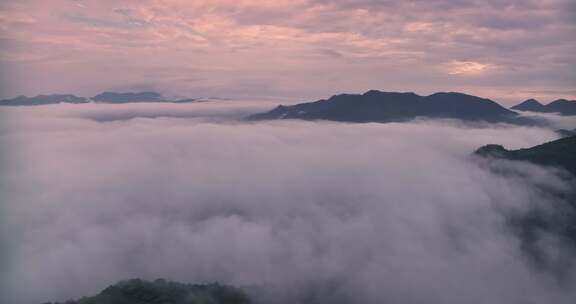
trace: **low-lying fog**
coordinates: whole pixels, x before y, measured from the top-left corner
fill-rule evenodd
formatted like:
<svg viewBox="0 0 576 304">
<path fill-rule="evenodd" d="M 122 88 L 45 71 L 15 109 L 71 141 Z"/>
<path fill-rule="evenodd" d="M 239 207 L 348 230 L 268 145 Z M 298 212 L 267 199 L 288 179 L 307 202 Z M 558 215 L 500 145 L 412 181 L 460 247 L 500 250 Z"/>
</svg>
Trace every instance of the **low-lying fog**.
<svg viewBox="0 0 576 304">
<path fill-rule="evenodd" d="M 270 297 L 280 303 L 292 303 L 304 293 L 315 292 L 322 303 L 573 303 L 576 293 L 575 284 L 559 284 L 554 276 L 531 268 L 518 248 L 518 240 L 505 228 L 502 208 L 526 208 L 529 201 L 548 199 L 523 181 L 485 171 L 471 155 L 476 148 L 489 143 L 502 144 L 508 148 L 528 147 L 558 138 L 552 129 L 501 125 L 474 127 L 450 121 L 377 124 L 355 124 L 295 121 L 243 122 L 238 118 L 270 108 L 273 104 L 226 101 L 200 104 L 172 105 L 148 104 L 104 105 L 59 105 L 2 109 L 1 139 L 2 266 L 3 303 L 31 304 L 90 295 L 117 281 L 137 277 L 149 279 L 162 278 L 193 283 L 217 281 L 247 288 L 257 297 Z M 541 181 L 562 187 L 554 173 L 534 166 L 518 165 Z"/>
</svg>

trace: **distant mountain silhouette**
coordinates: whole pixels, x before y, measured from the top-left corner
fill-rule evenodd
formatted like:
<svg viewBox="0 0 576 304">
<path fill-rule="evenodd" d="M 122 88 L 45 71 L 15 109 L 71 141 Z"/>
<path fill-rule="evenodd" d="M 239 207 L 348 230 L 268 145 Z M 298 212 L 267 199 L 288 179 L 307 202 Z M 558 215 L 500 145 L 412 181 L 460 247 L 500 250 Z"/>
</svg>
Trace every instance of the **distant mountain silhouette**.
<svg viewBox="0 0 576 304">
<path fill-rule="evenodd" d="M 140 103 L 153 102 L 176 103 L 181 103 L 202 102 L 206 100 L 200 100 L 188 98 L 186 99 L 170 100 L 165 98 L 160 94 L 156 92 L 131 92 L 125 93 L 109 92 L 105 92 L 92 97 L 95 102 L 102 103 L 118 104 L 127 103 Z"/>
<path fill-rule="evenodd" d="M 522 111 L 529 111 L 540 112 L 544 111 L 545 106 L 538 101 L 534 99 L 529 99 L 515 106 L 511 107 L 511 109 Z"/>
<path fill-rule="evenodd" d="M 555 167 L 563 169 L 571 173 L 576 177 L 576 136 L 570 136 L 526 149 L 512 150 L 506 150 L 503 146 L 490 144 L 482 147 L 477 150 L 474 154 L 481 156 L 486 156 L 518 161 L 526 161 L 541 165 Z"/>
<path fill-rule="evenodd" d="M 70 103 L 75 104 L 88 103 L 90 99 L 83 97 L 79 97 L 74 95 L 66 94 L 54 94 L 50 95 L 40 95 L 33 97 L 20 96 L 12 99 L 0 100 L 0 105 L 15 106 L 43 105 L 63 103 Z"/>
<path fill-rule="evenodd" d="M 446 118 L 472 121 L 505 122 L 519 121 L 518 114 L 503 107 L 491 100 L 465 94 L 452 92 L 448 93 L 438 93 L 428 96 L 422 96 L 412 93 L 383 92 L 372 90 L 362 94 L 347 94 L 337 95 L 325 100 L 288 106 L 280 106 L 268 112 L 255 114 L 248 117 L 249 120 L 280 119 L 327 120 L 347 122 L 394 122 L 405 121 L 420 117 L 427 118 Z"/>
<path fill-rule="evenodd" d="M 170 282 L 161 279 L 151 282 L 138 279 L 124 281 L 108 287 L 98 294 L 91 297 L 85 297 L 78 300 L 70 300 L 59 303 L 45 303 L 48 304 L 168 304 L 248 304 L 253 302 L 244 294 L 242 290 L 232 287 L 217 284 L 195 285 Z"/>
<path fill-rule="evenodd" d="M 188 98 L 186 99 L 171 100 L 164 98 L 161 94 L 154 92 L 131 92 L 127 93 L 105 92 L 90 98 L 77 96 L 69 94 L 64 94 L 42 95 L 31 97 L 21 96 L 11 99 L 0 100 L 0 106 L 21 106 L 42 105 L 57 104 L 61 103 L 80 104 L 95 102 L 96 103 L 116 104 L 150 102 L 179 103 L 204 102 L 208 100 L 201 100 Z"/>
<path fill-rule="evenodd" d="M 511 109 L 522 111 L 528 111 L 544 113 L 558 113 L 562 115 L 568 115 L 566 116 L 576 115 L 576 100 L 572 100 L 560 99 L 554 101 L 546 105 L 544 105 L 537 101 L 533 99 L 529 99 L 515 106 L 511 107 Z"/>
<path fill-rule="evenodd" d="M 97 102 L 110 103 L 121 103 L 144 102 L 157 102 L 162 100 L 162 95 L 158 93 L 154 92 L 143 92 L 131 93 L 133 92 L 125 93 L 109 92 L 105 92 L 92 97 L 92 99 Z"/>
<path fill-rule="evenodd" d="M 207 102 L 208 100 L 195 99 L 189 98 L 185 98 L 187 99 L 180 99 L 171 101 L 171 102 L 176 103 L 183 103 L 200 102 Z"/>
</svg>

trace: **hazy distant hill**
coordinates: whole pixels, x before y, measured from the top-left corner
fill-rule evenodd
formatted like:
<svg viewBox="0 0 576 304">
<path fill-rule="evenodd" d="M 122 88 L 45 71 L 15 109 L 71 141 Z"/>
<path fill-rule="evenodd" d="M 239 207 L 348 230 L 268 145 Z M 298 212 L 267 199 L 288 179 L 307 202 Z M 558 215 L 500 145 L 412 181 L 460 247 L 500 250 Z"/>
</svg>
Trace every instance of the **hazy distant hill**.
<svg viewBox="0 0 576 304">
<path fill-rule="evenodd" d="M 232 287 L 217 284 L 197 285 L 185 284 L 173 282 L 168 282 L 164 280 L 158 280 L 151 282 L 138 279 L 127 280 L 108 287 L 95 296 L 85 297 L 78 300 L 73 300 L 57 303 L 45 303 L 48 304 L 247 304 L 251 303 L 250 299 L 246 296 L 242 290 Z"/>
<path fill-rule="evenodd" d="M 252 120 L 271 119 L 293 119 L 316 120 L 327 120 L 349 122 L 393 122 L 410 120 L 418 117 L 429 118 L 445 118 L 475 121 L 500 122 L 511 122 L 517 120 L 518 114 L 503 107 L 491 100 L 465 94 L 452 92 L 448 93 L 438 93 L 428 96 L 422 96 L 412 93 L 384 92 L 373 90 L 362 94 L 347 94 L 337 95 L 325 100 L 288 106 L 280 106 L 268 112 L 255 114 L 247 118 Z"/>
<path fill-rule="evenodd" d="M 207 100 L 204 100 L 188 98 L 175 100 L 169 99 L 156 92 L 148 91 L 150 92 L 128 92 L 124 93 L 114 92 L 105 92 L 97 95 L 91 98 L 94 102 L 101 103 L 112 104 L 135 103 L 148 103 L 152 102 L 169 103 L 182 103 L 203 102 Z"/>
<path fill-rule="evenodd" d="M 70 94 L 54 94 L 50 95 L 40 95 L 33 97 L 20 96 L 12 99 L 0 100 L 0 105 L 15 106 L 43 105 L 51 104 L 66 103 L 78 104 L 91 102 L 88 98 L 75 96 Z"/>
<path fill-rule="evenodd" d="M 20 106 L 43 105 L 66 103 L 74 104 L 95 103 L 115 104 L 132 103 L 152 102 L 175 103 L 183 103 L 200 102 L 206 100 L 200 100 L 188 98 L 186 99 L 172 100 L 165 98 L 160 94 L 156 92 L 131 92 L 125 93 L 109 92 L 105 92 L 90 98 L 77 96 L 69 94 L 64 94 L 42 95 L 31 97 L 21 96 L 11 99 L 0 100 L 0 106 Z"/>
<path fill-rule="evenodd" d="M 162 101 L 163 99 L 161 94 L 154 92 L 121 93 L 113 92 L 105 92 L 92 97 L 94 101 L 106 103 L 120 103 L 143 102 L 155 102 Z"/>
<path fill-rule="evenodd" d="M 511 107 L 511 109 L 522 111 L 528 111 L 544 113 L 558 113 L 562 115 L 576 115 L 576 100 L 572 100 L 560 99 L 554 101 L 546 105 L 544 105 L 536 100 L 532 99 L 529 99 L 515 106 Z"/>
</svg>

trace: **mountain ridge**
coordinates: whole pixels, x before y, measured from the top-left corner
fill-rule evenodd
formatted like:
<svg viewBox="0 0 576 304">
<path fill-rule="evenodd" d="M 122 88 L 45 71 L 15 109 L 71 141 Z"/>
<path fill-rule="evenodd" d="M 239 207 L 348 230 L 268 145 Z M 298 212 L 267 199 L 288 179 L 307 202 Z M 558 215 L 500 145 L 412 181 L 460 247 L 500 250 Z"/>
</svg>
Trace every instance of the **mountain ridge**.
<svg viewBox="0 0 576 304">
<path fill-rule="evenodd" d="M 138 92 L 108 92 L 108 91 L 96 95 L 92 97 L 82 97 L 71 94 L 59 94 L 39 95 L 31 97 L 25 96 L 20 96 L 10 99 L 0 100 L 0 106 L 26 106 L 47 105 L 64 103 L 67 104 L 85 104 L 89 103 L 112 104 L 139 103 L 155 102 L 162 103 L 184 103 L 201 102 L 206 100 L 189 98 L 173 100 L 164 97 L 159 93 L 150 91 Z"/>
<path fill-rule="evenodd" d="M 560 280 L 566 280 L 570 271 L 576 267 L 576 261 L 574 257 L 576 253 L 576 202 L 576 134 L 529 148 L 514 150 L 507 150 L 503 146 L 494 144 L 483 146 L 473 153 L 487 161 L 487 168 L 497 174 L 513 174 L 518 182 L 527 184 L 535 191 L 546 194 L 549 199 L 545 204 L 540 204 L 540 201 L 531 201 L 527 198 L 526 209 L 507 208 L 504 212 L 507 225 L 518 238 L 520 248 L 529 262 L 539 270 L 548 272 Z M 517 162 L 526 162 L 550 168 L 561 169 L 555 173 L 566 184 L 560 188 L 551 187 L 545 182 L 539 182 L 531 179 L 530 174 L 512 171 L 504 168 L 497 162 L 492 161 L 502 159 Z M 550 253 L 547 241 L 551 235 L 561 244 L 560 249 L 553 254 Z"/>
<path fill-rule="evenodd" d="M 474 153 L 479 156 L 506 159 L 514 161 L 527 161 L 539 165 L 555 167 L 563 169 L 572 174 L 576 177 L 576 135 L 572 135 L 529 148 L 514 150 L 508 150 L 501 145 L 489 144 L 477 149 Z"/>
<path fill-rule="evenodd" d="M 371 90 L 361 94 L 341 94 L 325 99 L 288 106 L 280 105 L 268 112 L 258 113 L 248 116 L 247 120 L 266 120 L 289 119 L 316 120 L 327 120 L 347 122 L 402 122 L 420 117 L 429 118 L 440 118 L 495 122 L 514 122 L 519 114 L 500 105 L 493 100 L 457 92 L 440 92 L 425 96 L 421 96 L 412 92 L 386 92 L 375 90 Z"/>
<path fill-rule="evenodd" d="M 543 113 L 558 113 L 565 116 L 571 116 L 576 115 L 576 100 L 558 99 L 551 102 L 545 105 L 534 99 L 530 99 L 511 107 L 511 109 L 521 111 L 527 111 Z"/>
<path fill-rule="evenodd" d="M 529 99 L 527 100 L 526 100 L 521 103 L 511 107 L 511 109 L 515 110 L 524 111 L 542 111 L 545 106 L 541 103 L 535 99 Z"/>
</svg>

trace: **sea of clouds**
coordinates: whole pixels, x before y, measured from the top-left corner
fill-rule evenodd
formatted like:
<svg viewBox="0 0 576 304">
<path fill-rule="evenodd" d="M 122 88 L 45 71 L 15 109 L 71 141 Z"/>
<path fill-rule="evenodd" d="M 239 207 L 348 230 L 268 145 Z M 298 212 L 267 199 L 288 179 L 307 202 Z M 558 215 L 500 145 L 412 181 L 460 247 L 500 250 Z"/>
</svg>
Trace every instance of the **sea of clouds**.
<svg viewBox="0 0 576 304">
<path fill-rule="evenodd" d="M 513 149 L 528 147 L 559 138 L 552 128 L 499 125 L 470 126 L 452 121 L 417 121 L 409 123 L 369 124 L 293 121 L 242 122 L 241 117 L 270 108 L 271 103 L 220 101 L 200 104 L 60 105 L 2 108 L 0 129 L 1 157 L 0 187 L 2 252 L 1 293 L 5 303 L 23 304 L 62 300 L 93 294 L 116 281 L 137 277 L 148 279 L 163 278 L 193 283 L 217 281 L 243 287 L 267 303 L 296 303 L 303 299 L 317 299 L 319 303 L 573 303 L 576 292 L 575 284 L 560 284 L 554 275 L 532 267 L 520 249 L 518 238 L 507 228 L 503 210 L 530 208 L 530 202 L 551 200 L 522 179 L 489 171 L 471 153 L 483 144 L 494 143 Z M 563 188 L 563 181 L 551 170 L 519 163 L 512 163 L 537 181 Z M 562 126 L 576 128 L 576 122 L 547 117 Z"/>
</svg>

